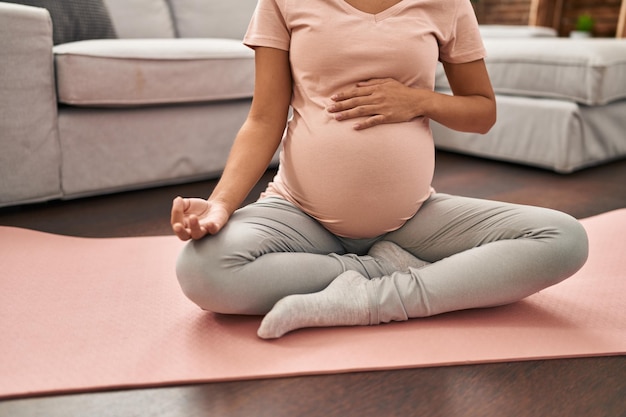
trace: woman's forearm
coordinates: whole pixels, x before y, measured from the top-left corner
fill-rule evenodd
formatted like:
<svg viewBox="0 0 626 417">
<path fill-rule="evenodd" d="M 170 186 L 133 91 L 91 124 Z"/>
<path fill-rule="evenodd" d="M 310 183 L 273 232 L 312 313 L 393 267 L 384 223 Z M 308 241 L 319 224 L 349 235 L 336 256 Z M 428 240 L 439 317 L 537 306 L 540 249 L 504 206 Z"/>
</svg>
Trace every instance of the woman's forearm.
<svg viewBox="0 0 626 417">
<path fill-rule="evenodd" d="M 280 143 L 282 136 L 282 129 L 278 129 L 273 125 L 250 119 L 241 127 L 231 150 L 223 173 L 217 185 L 209 198 L 209 201 L 219 201 L 232 213 L 241 205 L 247 196 L 265 172 Z"/>
<path fill-rule="evenodd" d="M 463 96 L 456 95 L 456 96 L 444 94 L 436 92 L 429 92 L 431 96 L 424 111 L 425 116 L 451 129 L 464 132 L 471 132 L 484 134 L 492 127 L 496 120 L 496 112 L 495 99 L 479 95 Z"/>
<path fill-rule="evenodd" d="M 290 100 L 292 92 L 288 51 L 259 47 L 255 53 L 255 90 L 250 112 L 235 140 L 221 178 L 208 201 L 217 201 L 232 214 L 240 206 L 266 170 L 281 141 L 287 120 Z"/>
<path fill-rule="evenodd" d="M 442 63 L 453 94 L 449 95 L 436 92 L 429 92 L 430 98 L 425 103 L 424 115 L 441 124 L 452 129 L 465 132 L 485 133 L 492 127 L 496 120 L 496 104 L 495 97 L 483 59 L 471 62 L 459 64 Z"/>
</svg>

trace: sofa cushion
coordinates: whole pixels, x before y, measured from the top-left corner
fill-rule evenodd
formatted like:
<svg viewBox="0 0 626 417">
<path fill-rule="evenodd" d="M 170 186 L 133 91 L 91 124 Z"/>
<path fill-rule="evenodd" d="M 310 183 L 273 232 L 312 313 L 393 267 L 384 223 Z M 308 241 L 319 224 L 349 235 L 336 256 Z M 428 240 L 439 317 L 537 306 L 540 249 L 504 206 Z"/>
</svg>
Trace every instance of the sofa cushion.
<svg viewBox="0 0 626 417">
<path fill-rule="evenodd" d="M 480 25 L 480 33 L 483 38 L 515 38 L 554 37 L 558 36 L 558 32 L 554 28 L 524 25 L 496 25 Z"/>
<path fill-rule="evenodd" d="M 587 105 L 600 105 L 626 98 L 626 40 L 605 38 L 585 39 L 551 38 L 502 39 L 484 38 L 487 54 L 486 63 L 494 89 L 497 93 L 524 96 L 564 99 Z M 439 69 L 436 79 L 436 88 L 447 88 L 448 84 L 443 71 Z"/>
<path fill-rule="evenodd" d="M 544 38 L 542 39 L 485 39 L 488 56 L 488 67 L 493 84 L 499 93 L 566 99 L 589 105 L 605 104 L 626 97 L 626 41 L 617 39 L 584 39 L 574 40 L 567 38 Z"/>
<path fill-rule="evenodd" d="M 63 157 L 61 172 L 65 199 L 108 192 L 114 192 L 216 177 L 221 174 L 234 138 L 245 120 L 250 107 L 250 100 L 235 100 L 225 102 L 167 106 L 155 106 L 129 109 L 125 108 L 94 109 L 63 106 L 59 112 L 59 135 Z"/>
<path fill-rule="evenodd" d="M 254 82 L 254 53 L 239 41 L 223 39 L 119 39 L 115 40 L 93 40 L 60 45 L 54 48 L 57 77 L 58 100 L 62 103 L 79 106 L 135 106 L 159 104 L 199 102 L 252 97 Z"/>
<path fill-rule="evenodd" d="M 65 0 L 61 1 L 49 0 L 4 0 L 8 2 L 44 8 L 46 8 L 50 14 L 53 24 L 53 44 L 59 44 L 82 40 L 115 38 L 116 34 L 107 9 L 102 0 Z"/>
<path fill-rule="evenodd" d="M 169 5 L 166 0 L 104 0 L 112 20 L 115 29 L 119 38 L 172 38 L 176 37 L 174 25 L 170 11 Z"/>
<path fill-rule="evenodd" d="M 200 1 L 196 0 L 168 0 L 176 25 L 178 36 L 187 38 L 198 37 L 214 37 L 238 39 L 243 39 L 256 5 L 257 0 L 227 0 L 223 1 L 213 0 Z"/>
</svg>

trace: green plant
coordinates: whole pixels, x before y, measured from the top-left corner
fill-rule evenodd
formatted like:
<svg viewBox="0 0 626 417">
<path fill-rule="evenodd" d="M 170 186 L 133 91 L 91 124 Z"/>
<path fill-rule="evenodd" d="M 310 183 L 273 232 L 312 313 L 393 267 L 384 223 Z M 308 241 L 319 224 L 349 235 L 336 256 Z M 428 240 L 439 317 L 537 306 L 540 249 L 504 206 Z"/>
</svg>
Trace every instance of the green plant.
<svg viewBox="0 0 626 417">
<path fill-rule="evenodd" d="M 576 31 L 590 32 L 592 31 L 594 26 L 595 22 L 591 15 L 586 13 L 579 16 L 576 22 L 575 27 Z"/>
</svg>

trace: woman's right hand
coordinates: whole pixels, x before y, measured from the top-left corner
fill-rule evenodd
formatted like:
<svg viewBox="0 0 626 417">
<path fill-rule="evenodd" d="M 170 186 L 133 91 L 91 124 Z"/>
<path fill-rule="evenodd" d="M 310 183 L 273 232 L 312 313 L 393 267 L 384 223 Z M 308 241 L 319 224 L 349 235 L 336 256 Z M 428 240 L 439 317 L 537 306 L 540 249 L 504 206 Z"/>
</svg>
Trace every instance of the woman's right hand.
<svg viewBox="0 0 626 417">
<path fill-rule="evenodd" d="M 186 198 L 178 197 L 173 200 L 171 214 L 171 225 L 174 232 L 181 240 L 186 241 L 190 239 L 198 240 L 204 237 L 208 234 L 217 234 L 230 218 L 230 212 L 223 205 L 218 202 L 214 202 L 199 198 Z"/>
</svg>

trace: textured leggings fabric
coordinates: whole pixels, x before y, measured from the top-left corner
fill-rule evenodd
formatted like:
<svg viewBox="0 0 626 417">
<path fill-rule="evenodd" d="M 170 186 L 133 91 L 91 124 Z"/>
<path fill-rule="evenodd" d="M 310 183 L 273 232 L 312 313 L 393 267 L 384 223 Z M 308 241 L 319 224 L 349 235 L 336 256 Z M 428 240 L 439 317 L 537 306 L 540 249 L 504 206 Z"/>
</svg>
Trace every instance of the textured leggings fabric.
<svg viewBox="0 0 626 417">
<path fill-rule="evenodd" d="M 455 310 L 501 305 L 517 301 L 569 277 L 585 263 L 588 250 L 587 236 L 581 224 L 569 215 L 549 209 L 434 193 L 424 204 L 417 214 L 398 230 L 372 239 L 347 239 L 335 236 L 287 201 L 273 197 L 260 200 L 236 211 L 219 234 L 187 243 L 178 259 L 177 274 L 184 293 L 203 309 L 226 314 L 266 314 L 280 298 L 291 294 L 319 292 L 345 270 L 355 270 L 368 279 L 371 324 L 428 316 Z M 380 239 L 391 241 L 430 264 L 404 272 L 389 270 L 389 265 L 366 255 L 372 245 Z"/>
</svg>

